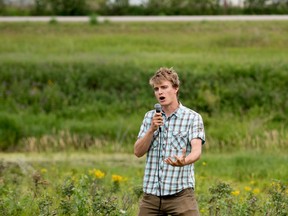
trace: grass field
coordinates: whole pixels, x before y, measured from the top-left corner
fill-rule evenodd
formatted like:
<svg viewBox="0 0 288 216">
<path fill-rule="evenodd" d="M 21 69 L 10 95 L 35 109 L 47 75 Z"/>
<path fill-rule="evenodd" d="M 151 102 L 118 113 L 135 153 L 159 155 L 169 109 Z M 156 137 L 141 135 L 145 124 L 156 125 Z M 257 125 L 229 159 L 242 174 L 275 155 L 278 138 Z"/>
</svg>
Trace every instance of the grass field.
<svg viewBox="0 0 288 216">
<path fill-rule="evenodd" d="M 12 128 L 4 133 L 11 133 L 20 146 L 24 146 L 31 151 L 47 150 L 47 146 L 56 151 L 61 149 L 59 142 L 64 141 L 64 149 L 79 143 L 110 152 L 117 151 L 131 152 L 130 145 L 134 140 L 145 112 L 153 107 L 155 101 L 151 90 L 147 83 L 148 77 L 161 66 L 175 67 L 183 81 L 180 94 L 181 102 L 202 114 L 206 125 L 208 144 L 212 150 L 249 149 L 266 149 L 271 146 L 273 150 L 287 146 L 287 117 L 286 113 L 288 109 L 285 87 L 288 81 L 287 68 L 288 30 L 286 20 L 273 22 L 194 22 L 160 23 L 103 23 L 96 25 L 85 23 L 0 23 L 0 72 L 1 90 L 0 121 Z M 4 150 L 14 144 L 5 138 Z M 114 147 L 108 148 L 107 140 L 113 142 Z M 68 139 L 77 141 L 68 144 Z"/>
<path fill-rule="evenodd" d="M 186 67 L 214 64 L 237 64 L 270 63 L 287 62 L 287 22 L 283 21 L 276 22 L 219 22 L 215 22 L 153 23 L 107 23 L 96 25 L 91 25 L 83 23 L 76 24 L 62 23 L 51 25 L 43 23 L 10 24 L 0 23 L 1 32 L 0 62 L 82 62 L 110 63 L 133 64 L 149 67 L 169 64 L 177 68 L 186 65 Z"/>
<path fill-rule="evenodd" d="M 133 154 L 133 146 L 143 116 L 147 110 L 152 108 L 155 101 L 148 85 L 148 76 L 161 66 L 172 66 L 179 71 L 183 81 L 181 99 L 185 105 L 196 109 L 203 116 L 207 140 L 201 160 L 196 163 L 196 192 L 202 215 L 258 215 L 288 215 L 287 162 L 288 101 L 286 90 L 288 83 L 288 26 L 286 21 L 273 22 L 226 22 L 140 23 L 104 23 L 96 25 L 85 23 L 0 23 L 0 149 L 7 153 L 0 153 L 0 215 L 136 215 L 141 189 L 145 158 L 137 159 Z"/>
</svg>

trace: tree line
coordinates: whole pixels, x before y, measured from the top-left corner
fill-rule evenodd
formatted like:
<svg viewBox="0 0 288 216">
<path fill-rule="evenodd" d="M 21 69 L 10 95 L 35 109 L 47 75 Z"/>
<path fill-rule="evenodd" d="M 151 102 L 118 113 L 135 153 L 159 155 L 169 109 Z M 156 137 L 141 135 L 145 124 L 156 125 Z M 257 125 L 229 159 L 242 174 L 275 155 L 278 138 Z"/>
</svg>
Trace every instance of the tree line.
<svg viewBox="0 0 288 216">
<path fill-rule="evenodd" d="M 239 4 L 232 4 L 232 1 L 228 0 L 166 0 L 162 1 L 154 0 L 143 0 L 138 4 L 131 4 L 129 0 L 58 0 L 43 0 L 21 1 L 16 4 L 15 1 L 0 0 L 0 15 L 4 16 L 13 15 L 27 15 L 31 16 L 48 15 L 74 16 L 95 14 L 100 15 L 151 15 L 244 15 L 267 14 L 288 14 L 288 0 L 247 0 L 239 1 Z"/>
</svg>

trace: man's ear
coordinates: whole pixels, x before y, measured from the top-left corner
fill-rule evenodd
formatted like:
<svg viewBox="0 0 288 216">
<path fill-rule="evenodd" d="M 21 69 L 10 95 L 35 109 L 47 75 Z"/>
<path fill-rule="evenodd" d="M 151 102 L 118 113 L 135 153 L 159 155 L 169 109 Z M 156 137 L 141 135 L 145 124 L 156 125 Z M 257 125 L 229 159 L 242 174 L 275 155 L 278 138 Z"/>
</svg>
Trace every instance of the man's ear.
<svg viewBox="0 0 288 216">
<path fill-rule="evenodd" d="M 178 94 L 179 88 L 180 87 L 174 87 L 174 88 L 176 92 L 176 96 Z"/>
</svg>

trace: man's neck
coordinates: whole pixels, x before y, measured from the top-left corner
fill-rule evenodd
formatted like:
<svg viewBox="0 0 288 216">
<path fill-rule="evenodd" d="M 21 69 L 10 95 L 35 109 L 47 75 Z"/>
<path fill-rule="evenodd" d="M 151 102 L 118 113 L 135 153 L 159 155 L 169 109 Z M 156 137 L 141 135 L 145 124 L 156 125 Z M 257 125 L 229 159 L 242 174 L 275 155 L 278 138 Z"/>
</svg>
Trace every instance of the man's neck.
<svg viewBox="0 0 288 216">
<path fill-rule="evenodd" d="M 163 110 L 165 113 L 167 117 L 168 117 L 177 110 L 180 104 L 177 100 L 175 103 L 170 104 L 166 106 L 163 106 Z"/>
</svg>

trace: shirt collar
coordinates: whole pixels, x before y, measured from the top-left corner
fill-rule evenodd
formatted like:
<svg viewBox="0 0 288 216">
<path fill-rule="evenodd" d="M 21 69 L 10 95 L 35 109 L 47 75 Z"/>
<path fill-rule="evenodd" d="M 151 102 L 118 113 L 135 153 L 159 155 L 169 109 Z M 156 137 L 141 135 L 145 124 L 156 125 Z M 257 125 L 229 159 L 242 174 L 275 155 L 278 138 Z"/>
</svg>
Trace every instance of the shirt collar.
<svg viewBox="0 0 288 216">
<path fill-rule="evenodd" d="M 178 107 L 170 116 L 171 118 L 174 114 L 176 117 L 182 116 L 180 115 L 184 112 L 183 111 L 184 106 L 179 102 L 179 106 Z"/>
</svg>

